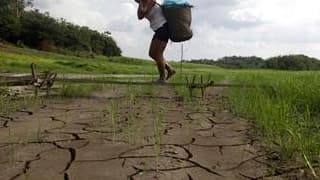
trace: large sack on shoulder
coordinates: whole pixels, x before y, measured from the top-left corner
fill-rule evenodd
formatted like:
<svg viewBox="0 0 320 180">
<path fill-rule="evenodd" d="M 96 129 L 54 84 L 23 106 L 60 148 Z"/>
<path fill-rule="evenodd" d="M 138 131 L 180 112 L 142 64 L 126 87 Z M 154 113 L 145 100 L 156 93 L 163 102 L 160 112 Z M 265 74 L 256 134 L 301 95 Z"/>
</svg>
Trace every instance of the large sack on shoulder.
<svg viewBox="0 0 320 180">
<path fill-rule="evenodd" d="M 189 0 L 164 0 L 163 3 L 163 5 L 168 6 L 172 6 L 177 5 L 181 6 L 182 5 L 189 5 L 190 6 L 189 2 L 187 1 Z"/>
<path fill-rule="evenodd" d="M 167 20 L 169 26 L 170 38 L 173 42 L 181 42 L 186 41 L 191 39 L 193 35 L 191 28 L 192 17 L 191 12 L 191 6 L 162 6 L 163 8 L 163 12 Z"/>
</svg>

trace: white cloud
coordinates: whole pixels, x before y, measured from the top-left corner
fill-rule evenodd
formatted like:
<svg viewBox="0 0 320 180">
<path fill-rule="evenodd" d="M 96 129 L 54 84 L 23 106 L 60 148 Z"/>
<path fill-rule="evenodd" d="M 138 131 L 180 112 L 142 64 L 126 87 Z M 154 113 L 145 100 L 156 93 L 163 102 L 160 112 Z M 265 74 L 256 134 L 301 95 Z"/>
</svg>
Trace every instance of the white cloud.
<svg viewBox="0 0 320 180">
<path fill-rule="evenodd" d="M 283 54 L 292 54 L 301 53 L 320 58 L 320 0 L 189 0 L 196 6 L 193 10 L 193 20 L 194 38 L 190 41 L 185 43 L 185 48 L 186 58 L 215 58 L 232 55 L 242 55 L 244 56 L 255 55 L 267 57 Z M 50 12 L 51 15 L 58 18 L 62 17 L 77 24 L 89 26 L 101 31 L 110 30 L 123 51 L 125 56 L 130 56 L 147 58 L 149 45 L 153 33 L 150 29 L 147 21 L 138 21 L 136 17 L 136 12 L 137 4 L 132 0 L 93 0 L 89 1 L 81 0 L 36 0 L 34 5 L 42 10 Z M 178 44 L 169 43 L 166 55 L 171 59 L 179 59 L 180 45 Z"/>
<path fill-rule="evenodd" d="M 319 19 L 320 5 L 320 1 L 316 0 L 243 0 L 239 0 L 239 4 L 235 7 L 238 9 L 248 10 L 243 12 L 258 16 L 264 21 L 268 21 L 270 22 L 288 25 L 296 25 L 303 22 L 312 22 Z"/>
</svg>

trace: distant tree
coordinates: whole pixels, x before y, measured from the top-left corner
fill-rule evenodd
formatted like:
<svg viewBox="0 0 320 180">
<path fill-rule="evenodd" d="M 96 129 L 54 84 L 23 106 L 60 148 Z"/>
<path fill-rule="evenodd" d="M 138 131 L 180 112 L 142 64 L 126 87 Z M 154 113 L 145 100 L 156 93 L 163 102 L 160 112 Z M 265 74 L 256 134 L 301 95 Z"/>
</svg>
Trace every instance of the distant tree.
<svg viewBox="0 0 320 180">
<path fill-rule="evenodd" d="M 96 53 L 97 54 L 103 54 L 104 50 L 105 43 L 104 36 L 103 38 L 100 34 L 96 33 L 93 33 L 90 40 L 91 48 L 92 48 L 92 52 Z"/>
<path fill-rule="evenodd" d="M 318 59 L 307 57 L 309 56 L 301 55 L 289 55 L 287 56 L 281 56 L 269 58 L 266 62 L 266 67 L 270 69 L 289 70 L 320 70 L 320 62 Z"/>
<path fill-rule="evenodd" d="M 16 43 L 19 39 L 20 34 L 21 30 L 21 26 L 20 19 L 23 14 L 24 14 L 24 10 L 27 6 L 31 6 L 33 1 L 31 0 L 26 0 L 28 1 L 22 0 L 1 0 L 0 3 L 0 38 L 1 38 L 7 41 Z"/>
<path fill-rule="evenodd" d="M 117 46 L 115 41 L 111 37 L 107 36 L 106 38 L 105 36 L 105 41 L 103 50 L 103 54 L 107 56 L 118 56 L 122 54 L 121 49 Z"/>
<path fill-rule="evenodd" d="M 4 40 L 13 41 L 17 41 L 20 31 L 20 23 L 19 18 L 17 15 L 17 13 L 20 8 L 20 6 L 23 4 L 16 4 L 16 2 L 11 0 L 1 0 L 0 3 L 0 35 Z"/>
<path fill-rule="evenodd" d="M 25 12 L 23 17 L 21 19 L 21 24 L 22 28 L 21 35 L 21 40 L 27 45 L 31 47 L 34 47 L 42 50 L 46 50 L 47 46 L 54 46 L 56 42 L 54 42 L 58 35 L 59 30 L 57 24 L 56 20 L 52 18 L 47 14 L 41 14 L 36 10 L 34 11 L 29 11 Z"/>
<path fill-rule="evenodd" d="M 254 56 L 249 57 L 231 56 L 227 56 L 229 57 L 224 57 L 217 60 L 208 59 L 204 59 L 192 60 L 189 62 L 193 63 L 202 64 L 206 64 L 213 65 L 225 68 L 238 69 L 257 69 L 264 68 L 265 66 L 265 62 L 262 58 Z"/>
<path fill-rule="evenodd" d="M 242 57 L 236 56 L 224 57 L 216 61 L 208 59 L 191 60 L 190 63 L 207 64 L 214 65 L 225 68 L 240 69 L 259 69 L 264 68 L 268 69 L 289 70 L 320 70 L 320 60 L 303 55 L 288 55 L 286 56 L 280 56 L 274 57 L 264 60 L 262 58 L 253 56 L 249 57 Z"/>
<path fill-rule="evenodd" d="M 32 0 L 0 0 L 0 39 L 13 43 L 22 43 L 30 47 L 45 50 L 61 52 L 74 52 L 75 55 L 82 54 L 88 54 L 92 55 L 95 54 L 109 56 L 121 56 L 121 50 L 111 36 L 111 32 L 107 31 L 103 33 L 93 30 L 85 26 L 80 26 L 67 22 L 63 19 L 55 19 L 50 17 L 49 13 L 42 13 L 37 10 L 31 10 L 27 11 L 24 9 L 28 6 L 32 6 Z"/>
<path fill-rule="evenodd" d="M 232 56 L 228 57 L 225 57 L 217 60 L 216 65 L 221 66 L 219 67 L 238 69 L 257 69 L 265 67 L 265 62 L 262 58 L 254 56 L 249 57 Z"/>
<path fill-rule="evenodd" d="M 200 64 L 215 65 L 216 63 L 216 61 L 211 59 L 197 59 L 189 61 L 191 63 Z M 186 62 L 188 62 L 187 60 Z"/>
</svg>

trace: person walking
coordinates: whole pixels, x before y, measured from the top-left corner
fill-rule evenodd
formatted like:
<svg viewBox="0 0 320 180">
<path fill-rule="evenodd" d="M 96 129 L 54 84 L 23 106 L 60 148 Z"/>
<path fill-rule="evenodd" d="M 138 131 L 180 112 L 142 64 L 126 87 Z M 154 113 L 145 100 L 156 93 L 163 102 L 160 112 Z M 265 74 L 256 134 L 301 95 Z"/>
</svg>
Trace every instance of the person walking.
<svg viewBox="0 0 320 180">
<path fill-rule="evenodd" d="M 162 83 L 166 83 L 166 81 L 170 79 L 176 72 L 166 61 L 164 57 L 164 52 L 166 48 L 169 38 L 169 29 L 167 21 L 163 13 L 160 5 L 154 0 L 135 0 L 139 5 L 137 14 L 140 21 L 145 18 L 149 20 L 151 29 L 155 32 L 150 45 L 149 52 L 149 56 L 156 62 L 159 73 L 159 78 L 157 82 Z"/>
</svg>

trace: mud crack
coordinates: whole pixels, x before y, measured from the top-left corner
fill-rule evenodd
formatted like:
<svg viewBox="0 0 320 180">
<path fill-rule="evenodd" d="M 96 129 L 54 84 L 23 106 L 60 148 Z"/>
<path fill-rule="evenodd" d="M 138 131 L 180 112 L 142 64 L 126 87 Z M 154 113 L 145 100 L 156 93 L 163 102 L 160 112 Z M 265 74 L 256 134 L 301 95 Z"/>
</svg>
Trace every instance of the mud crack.
<svg viewBox="0 0 320 180">
<path fill-rule="evenodd" d="M 24 165 L 24 167 L 21 173 L 18 174 L 10 178 L 10 180 L 14 180 L 20 177 L 25 174 L 27 174 L 31 167 L 31 165 L 33 162 L 41 160 L 41 154 L 52 151 L 54 149 L 48 149 L 50 150 L 43 151 L 37 154 L 36 155 L 34 159 L 26 161 Z"/>
<path fill-rule="evenodd" d="M 69 151 L 70 155 L 70 159 L 63 171 L 63 173 L 66 173 L 69 169 L 74 161 L 75 161 L 76 155 L 76 149 L 72 148 L 66 148 L 59 145 L 55 142 L 53 142 L 54 147 L 55 146 L 59 149 L 65 150 Z"/>
<path fill-rule="evenodd" d="M 192 165 L 191 166 L 179 167 L 175 168 L 161 169 L 141 169 L 137 167 L 133 166 L 131 167 L 137 171 L 137 172 L 129 176 L 129 178 L 130 180 L 134 180 L 134 177 L 140 174 L 140 173 L 147 172 L 153 172 L 160 173 L 172 171 L 182 170 L 185 169 L 195 168 L 198 166 Z M 188 175 L 188 177 L 189 177 L 193 178 L 192 177 Z M 193 180 L 192 178 L 191 180 Z"/>
<path fill-rule="evenodd" d="M 52 116 L 50 117 L 49 117 L 52 121 L 59 122 L 65 125 L 67 124 L 65 121 L 57 119 L 56 117 Z"/>
<path fill-rule="evenodd" d="M 190 159 L 194 156 L 193 155 L 188 149 L 184 147 L 193 143 L 194 139 L 189 143 L 184 145 L 172 144 L 161 144 L 160 147 L 171 147 L 169 146 L 180 148 L 184 150 L 184 151 L 187 155 L 187 157 L 179 157 L 172 155 L 171 154 L 171 153 L 155 155 L 126 155 L 126 154 L 135 152 L 136 151 L 141 150 L 147 147 L 154 147 L 153 143 L 149 145 L 144 145 L 124 152 L 120 153 L 118 157 L 108 159 L 100 160 L 92 160 L 76 161 L 81 163 L 98 162 L 106 162 L 114 160 L 119 160 L 138 159 L 159 158 L 167 158 L 176 160 L 179 162 L 185 162 L 191 165 L 186 166 L 158 169 L 154 168 L 144 169 L 140 169 L 136 167 L 133 168 L 137 170 L 137 172 L 130 176 L 129 175 L 130 179 L 132 179 L 137 175 L 142 172 L 161 172 L 172 171 L 191 168 L 199 168 L 204 170 L 211 174 L 222 177 L 223 175 L 209 168 L 204 166 L 197 162 Z M 124 167 L 125 162 L 124 160 L 123 165 Z"/>
<path fill-rule="evenodd" d="M 276 153 L 274 152 L 270 153 L 268 153 L 255 156 L 251 158 L 245 160 L 241 162 L 237 165 L 233 167 L 227 169 L 223 169 L 223 170 L 228 171 L 234 170 L 240 167 L 249 162 L 258 158 L 262 157 L 271 156 L 269 155 Z"/>
<path fill-rule="evenodd" d="M 2 127 L 3 128 L 8 128 L 9 126 L 8 127 L 9 122 L 15 121 L 14 120 L 14 118 L 6 116 L 0 116 L 0 122 L 1 120 L 3 122 Z"/>
<path fill-rule="evenodd" d="M 32 111 L 23 110 L 19 110 L 18 112 L 25 113 L 30 116 L 34 114 Z"/>
</svg>

